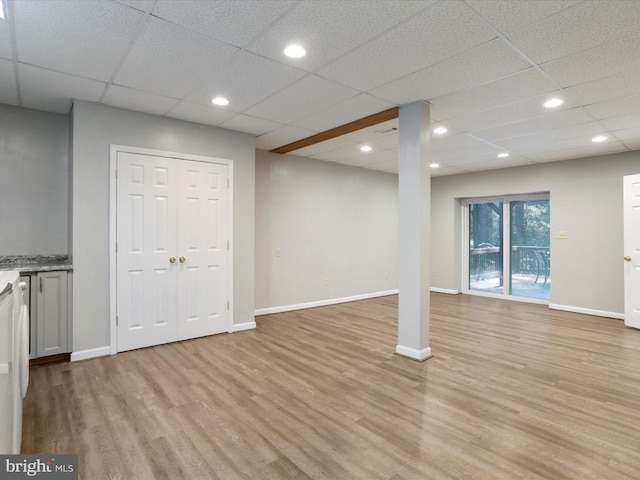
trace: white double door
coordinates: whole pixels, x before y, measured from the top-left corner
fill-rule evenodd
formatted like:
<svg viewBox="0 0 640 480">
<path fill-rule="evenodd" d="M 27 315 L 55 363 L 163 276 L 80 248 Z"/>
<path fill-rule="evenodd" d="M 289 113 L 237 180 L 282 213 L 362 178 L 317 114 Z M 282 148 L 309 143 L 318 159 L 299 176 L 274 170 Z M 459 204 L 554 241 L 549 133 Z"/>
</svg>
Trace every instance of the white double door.
<svg viewBox="0 0 640 480">
<path fill-rule="evenodd" d="M 117 152 L 117 265 L 117 339 L 118 351 L 122 351 L 229 331 L 228 298 L 228 165 L 124 152 Z"/>
</svg>

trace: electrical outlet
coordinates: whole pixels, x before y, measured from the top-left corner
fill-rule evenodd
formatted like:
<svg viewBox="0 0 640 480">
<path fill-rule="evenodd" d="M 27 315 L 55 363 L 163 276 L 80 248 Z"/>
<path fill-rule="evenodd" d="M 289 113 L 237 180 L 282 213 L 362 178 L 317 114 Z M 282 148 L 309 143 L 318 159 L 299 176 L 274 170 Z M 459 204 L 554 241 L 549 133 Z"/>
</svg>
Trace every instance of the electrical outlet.
<svg viewBox="0 0 640 480">
<path fill-rule="evenodd" d="M 326 278 L 324 280 L 324 286 L 328 286 L 329 284 L 329 280 L 330 279 Z"/>
<path fill-rule="evenodd" d="M 276 248 L 275 252 L 275 256 L 278 257 L 282 256 L 281 255 L 281 252 L 280 248 Z"/>
<path fill-rule="evenodd" d="M 556 239 L 568 239 L 568 233 L 565 231 L 557 231 L 556 234 Z"/>
</svg>

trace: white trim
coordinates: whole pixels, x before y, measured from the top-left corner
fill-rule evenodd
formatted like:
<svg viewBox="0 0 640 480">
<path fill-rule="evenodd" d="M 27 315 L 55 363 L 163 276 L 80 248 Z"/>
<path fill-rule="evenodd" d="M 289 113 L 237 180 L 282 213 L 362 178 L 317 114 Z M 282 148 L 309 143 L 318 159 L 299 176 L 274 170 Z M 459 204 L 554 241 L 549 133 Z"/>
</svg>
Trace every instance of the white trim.
<svg viewBox="0 0 640 480">
<path fill-rule="evenodd" d="M 111 346 L 104 346 L 102 347 L 74 352 L 71 353 L 70 361 L 72 362 L 110 355 L 113 354 Z"/>
<path fill-rule="evenodd" d="M 448 289 L 436 287 L 430 287 L 430 292 L 431 292 L 456 295 L 461 293 L 460 290 L 456 289 Z"/>
<path fill-rule="evenodd" d="M 0 374 L 9 374 L 9 363 L 0 363 Z"/>
<path fill-rule="evenodd" d="M 252 322 L 246 322 L 238 324 L 234 324 L 231 329 L 230 333 L 248 330 L 255 329 L 257 326 L 255 321 L 250 321 Z"/>
<path fill-rule="evenodd" d="M 432 353 L 430 346 L 421 350 L 420 350 L 400 345 L 396 345 L 396 353 L 400 355 L 421 361 L 425 360 L 433 356 Z"/>
<path fill-rule="evenodd" d="M 255 310 L 255 316 L 292 311 L 344 303 L 361 300 L 390 295 L 398 294 L 398 289 L 394 290 L 384 291 L 358 295 L 347 297 L 337 298 L 299 304 L 289 305 L 285 306 L 271 307 Z"/>
<path fill-rule="evenodd" d="M 233 285 L 234 255 L 233 226 L 234 208 L 233 204 L 234 180 L 234 161 L 229 159 L 143 148 L 110 144 L 109 175 L 109 285 L 110 307 L 110 354 L 117 354 L 117 330 L 116 325 L 117 303 L 117 270 L 115 250 L 115 246 L 117 239 L 117 220 L 116 216 L 117 210 L 117 156 L 118 152 L 173 158 L 220 164 L 226 165 L 229 183 L 229 189 L 227 195 L 227 209 L 228 231 L 227 235 L 229 240 L 227 278 L 229 308 L 228 313 L 228 332 L 233 331 L 234 308 Z"/>
<path fill-rule="evenodd" d="M 624 313 L 620 313 L 603 311 L 590 309 L 586 308 L 555 304 L 549 304 L 549 309 L 559 310 L 577 313 L 590 315 L 617 319 L 624 320 Z"/>
<path fill-rule="evenodd" d="M 464 294 L 498 299 L 503 300 L 527 303 L 547 305 L 549 304 L 549 300 L 532 297 L 527 297 L 511 295 L 506 295 L 493 293 L 477 290 L 463 290 L 462 293 Z"/>
</svg>

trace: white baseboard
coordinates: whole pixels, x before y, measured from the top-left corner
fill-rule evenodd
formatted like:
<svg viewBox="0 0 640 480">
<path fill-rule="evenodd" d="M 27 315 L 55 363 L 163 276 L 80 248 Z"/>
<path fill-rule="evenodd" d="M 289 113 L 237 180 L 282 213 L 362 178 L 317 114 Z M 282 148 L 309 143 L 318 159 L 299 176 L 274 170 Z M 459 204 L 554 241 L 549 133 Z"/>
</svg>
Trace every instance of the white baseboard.
<svg viewBox="0 0 640 480">
<path fill-rule="evenodd" d="M 70 360 L 71 362 L 89 359 L 92 358 L 104 356 L 111 355 L 111 347 L 109 346 L 102 347 L 80 351 L 72 352 Z"/>
<path fill-rule="evenodd" d="M 603 311 L 571 306 L 555 304 L 549 304 L 549 308 L 552 309 L 565 311 L 584 314 L 596 316 L 612 318 L 617 319 L 624 320 L 624 313 L 620 313 Z"/>
<path fill-rule="evenodd" d="M 9 364 L 7 363 L 0 363 L 0 374 L 8 374 L 9 372 Z"/>
<path fill-rule="evenodd" d="M 432 352 L 430 347 L 425 348 L 421 350 L 419 350 L 404 346 L 400 345 L 396 345 L 396 353 L 400 355 L 414 359 L 420 361 L 426 360 L 432 356 Z"/>
<path fill-rule="evenodd" d="M 232 329 L 231 329 L 230 333 L 242 331 L 247 330 L 254 329 L 256 328 L 256 324 L 255 320 L 250 322 L 246 322 L 232 325 Z"/>
<path fill-rule="evenodd" d="M 357 295 L 348 297 L 336 298 L 299 304 L 259 309 L 255 311 L 255 316 L 285 312 L 331 305 L 378 297 L 398 294 L 398 289 L 393 290 Z"/>
<path fill-rule="evenodd" d="M 454 289 L 447 289 L 435 287 L 430 287 L 430 292 L 442 293 L 447 294 L 453 294 L 451 295 L 460 294 L 460 290 Z"/>
</svg>

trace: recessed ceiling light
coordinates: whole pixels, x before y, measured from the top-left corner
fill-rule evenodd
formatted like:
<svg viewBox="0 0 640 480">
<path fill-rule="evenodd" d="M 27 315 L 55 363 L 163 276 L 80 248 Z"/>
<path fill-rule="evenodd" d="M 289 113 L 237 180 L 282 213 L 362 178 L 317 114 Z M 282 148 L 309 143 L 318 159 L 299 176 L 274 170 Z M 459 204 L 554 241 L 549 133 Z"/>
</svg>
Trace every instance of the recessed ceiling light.
<svg viewBox="0 0 640 480">
<path fill-rule="evenodd" d="M 443 127 L 442 126 L 434 129 L 433 132 L 436 134 L 443 134 L 447 132 L 449 130 L 445 127 Z"/>
<path fill-rule="evenodd" d="M 229 104 L 229 102 L 226 98 L 222 97 L 216 97 L 212 99 L 212 103 L 219 106 L 224 106 Z"/>
<path fill-rule="evenodd" d="M 496 155 L 500 158 L 504 158 L 509 157 L 510 154 L 505 152 L 503 152 Z"/>
<path fill-rule="evenodd" d="M 561 105 L 565 102 L 561 99 L 557 98 L 554 98 L 550 99 L 544 103 L 544 107 L 549 108 L 553 108 Z"/>
<path fill-rule="evenodd" d="M 360 150 L 363 152 L 370 152 L 372 149 L 372 147 L 368 145 L 364 145 L 360 147 Z"/>
<path fill-rule="evenodd" d="M 608 137 L 601 135 L 592 138 L 592 142 L 596 143 L 600 143 L 605 141 L 609 138 Z"/>
<path fill-rule="evenodd" d="M 306 55 L 306 51 L 302 46 L 294 44 L 292 44 L 287 47 L 284 51 L 285 55 L 291 58 L 300 58 Z"/>
<path fill-rule="evenodd" d="M 440 167 L 440 164 L 436 163 L 431 163 L 430 166 L 432 168 L 436 168 Z"/>
</svg>

